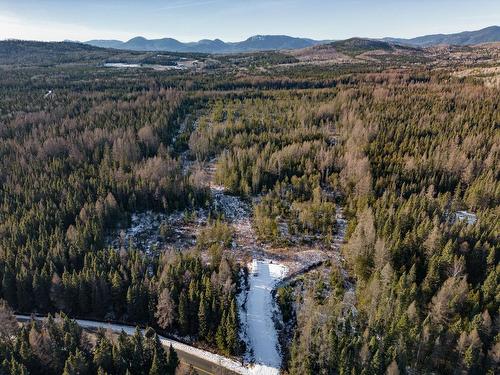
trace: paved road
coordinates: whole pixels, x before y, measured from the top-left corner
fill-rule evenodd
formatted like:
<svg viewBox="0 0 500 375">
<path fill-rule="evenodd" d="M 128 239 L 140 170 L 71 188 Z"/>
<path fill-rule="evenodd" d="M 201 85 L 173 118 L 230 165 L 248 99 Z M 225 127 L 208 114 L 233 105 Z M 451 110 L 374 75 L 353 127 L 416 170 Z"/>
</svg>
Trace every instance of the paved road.
<svg viewBox="0 0 500 375">
<path fill-rule="evenodd" d="M 237 362 L 231 359 L 215 354 L 160 336 L 159 337 L 163 345 L 168 346 L 172 345 L 179 357 L 180 362 L 192 366 L 197 371 L 199 375 L 217 375 L 222 374 L 226 375 L 243 374 L 248 374 L 248 369 Z M 127 334 L 132 335 L 135 331 L 135 327 L 123 325 L 76 319 L 76 322 L 83 328 L 95 329 L 100 328 L 109 329 L 115 332 L 119 332 L 123 331 Z M 25 322 L 31 320 L 31 316 L 23 315 L 15 315 L 19 322 Z M 44 317 L 36 317 L 37 320 L 42 320 Z"/>
<path fill-rule="evenodd" d="M 177 353 L 181 362 L 185 364 L 190 365 L 194 368 L 199 375 L 229 375 L 238 374 L 238 373 L 227 369 L 217 364 L 212 363 L 189 353 L 176 350 Z"/>
</svg>

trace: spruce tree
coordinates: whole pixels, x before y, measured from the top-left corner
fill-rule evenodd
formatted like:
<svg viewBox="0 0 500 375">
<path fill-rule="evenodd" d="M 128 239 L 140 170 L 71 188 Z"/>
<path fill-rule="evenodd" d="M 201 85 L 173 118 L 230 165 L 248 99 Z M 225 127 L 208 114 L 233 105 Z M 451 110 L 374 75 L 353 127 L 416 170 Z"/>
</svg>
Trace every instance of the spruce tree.
<svg viewBox="0 0 500 375">
<path fill-rule="evenodd" d="M 110 341 L 103 335 L 98 339 L 97 345 L 94 350 L 93 360 L 95 367 L 99 368 L 107 372 L 113 372 L 113 347 Z"/>
<path fill-rule="evenodd" d="M 182 291 L 179 298 L 178 313 L 178 319 L 181 332 L 184 335 L 188 333 L 189 325 L 189 324 L 188 302 L 186 294 L 184 290 L 182 290 Z"/>
<path fill-rule="evenodd" d="M 88 361 L 82 352 L 78 349 L 76 349 L 75 353 L 71 353 L 65 363 L 63 375 L 83 375 L 90 374 L 90 367 Z"/>
<path fill-rule="evenodd" d="M 173 344 L 170 344 L 168 354 L 168 373 L 172 375 L 175 375 L 176 370 L 180 363 L 177 353 L 174 349 L 172 345 Z"/>
<path fill-rule="evenodd" d="M 226 319 L 225 325 L 226 325 L 225 329 L 226 333 L 226 343 L 228 352 L 232 354 L 238 354 L 239 350 L 239 344 L 238 331 L 239 325 L 238 318 L 236 310 L 236 304 L 234 299 L 233 300 L 229 312 Z"/>
<path fill-rule="evenodd" d="M 163 375 L 168 373 L 165 365 L 161 358 L 161 356 L 157 351 L 155 348 L 151 365 L 149 372 L 149 375 Z"/>
<path fill-rule="evenodd" d="M 199 306 L 198 315 L 199 337 L 201 340 L 205 340 L 207 336 L 208 332 L 206 304 L 205 298 L 203 292 L 201 295 Z"/>
<path fill-rule="evenodd" d="M 217 328 L 216 335 L 216 342 L 218 349 L 225 353 L 227 351 L 226 336 L 227 332 L 226 331 L 226 320 L 227 322 L 225 311 L 224 311 L 221 319 Z"/>
</svg>

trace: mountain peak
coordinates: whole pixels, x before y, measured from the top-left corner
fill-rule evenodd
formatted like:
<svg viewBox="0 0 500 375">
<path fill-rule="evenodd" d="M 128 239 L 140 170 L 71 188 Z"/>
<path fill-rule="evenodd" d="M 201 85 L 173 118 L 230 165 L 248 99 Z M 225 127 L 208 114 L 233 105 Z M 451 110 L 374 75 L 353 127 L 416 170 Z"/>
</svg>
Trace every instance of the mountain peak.
<svg viewBox="0 0 500 375">
<path fill-rule="evenodd" d="M 147 41 L 147 39 L 146 38 L 141 36 L 136 36 L 138 37 L 131 38 L 131 39 L 127 41 L 127 43 L 134 42 L 140 42 Z"/>
</svg>

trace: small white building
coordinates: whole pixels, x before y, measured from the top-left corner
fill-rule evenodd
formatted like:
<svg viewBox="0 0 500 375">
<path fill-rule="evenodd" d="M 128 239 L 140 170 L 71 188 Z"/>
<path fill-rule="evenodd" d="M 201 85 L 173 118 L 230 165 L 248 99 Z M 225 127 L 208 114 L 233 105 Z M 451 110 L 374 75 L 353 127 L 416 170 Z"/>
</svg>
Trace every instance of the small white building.
<svg viewBox="0 0 500 375">
<path fill-rule="evenodd" d="M 473 213 L 466 211 L 457 211 L 455 214 L 455 222 L 458 221 L 466 221 L 468 225 L 472 225 L 476 223 L 477 219 L 477 216 Z"/>
</svg>

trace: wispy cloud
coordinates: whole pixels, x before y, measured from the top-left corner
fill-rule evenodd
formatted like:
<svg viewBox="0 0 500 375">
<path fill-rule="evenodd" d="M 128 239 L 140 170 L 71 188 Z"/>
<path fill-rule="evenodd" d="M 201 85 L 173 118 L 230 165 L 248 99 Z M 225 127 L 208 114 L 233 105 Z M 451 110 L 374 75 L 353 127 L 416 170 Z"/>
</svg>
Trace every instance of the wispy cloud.
<svg viewBox="0 0 500 375">
<path fill-rule="evenodd" d="M 194 8 L 202 6 L 210 5 L 218 3 L 222 3 L 225 1 L 223 0 L 187 0 L 185 1 L 174 1 L 168 4 L 164 5 L 159 8 L 161 10 L 171 10 L 187 8 Z"/>
<path fill-rule="evenodd" d="M 100 29 L 72 23 L 70 24 L 40 20 L 27 19 L 15 14 L 3 12 L 0 15 L 0 40 L 7 39 L 46 40 L 44 41 L 79 40 L 97 39 L 106 38 L 120 38 L 127 39 L 135 35 L 130 32 L 123 32 L 115 30 Z"/>
</svg>

